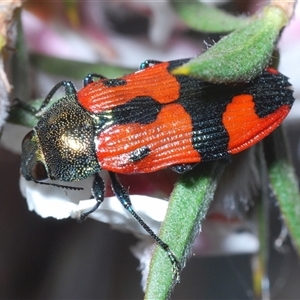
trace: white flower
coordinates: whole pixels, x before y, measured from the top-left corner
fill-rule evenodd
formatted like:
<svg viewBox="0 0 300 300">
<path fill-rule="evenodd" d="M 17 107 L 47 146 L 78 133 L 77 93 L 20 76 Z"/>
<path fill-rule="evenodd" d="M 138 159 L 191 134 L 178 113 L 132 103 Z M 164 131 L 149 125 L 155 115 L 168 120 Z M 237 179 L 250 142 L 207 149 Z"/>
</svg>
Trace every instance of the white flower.
<svg viewBox="0 0 300 300">
<path fill-rule="evenodd" d="M 47 183 L 59 184 L 77 188 L 82 187 L 84 190 L 71 190 L 49 185 L 43 185 L 30 181 L 26 181 L 21 175 L 20 182 L 21 193 L 26 198 L 29 210 L 34 211 L 43 218 L 52 217 L 57 219 L 61 219 L 70 217 L 79 219 L 81 213 L 92 209 L 96 203 L 96 199 L 90 199 L 91 195 L 91 189 L 93 177 L 77 182 L 68 183 L 56 181 L 47 181 Z M 110 224 L 115 228 L 122 230 L 130 231 L 138 235 L 148 235 L 145 231 L 122 205 L 114 195 L 113 197 L 106 197 L 97 210 L 89 216 L 93 219 Z M 163 221 L 167 207 L 167 201 L 142 195 L 131 195 L 130 197 L 134 209 L 147 223 L 157 234 L 161 222 Z"/>
</svg>

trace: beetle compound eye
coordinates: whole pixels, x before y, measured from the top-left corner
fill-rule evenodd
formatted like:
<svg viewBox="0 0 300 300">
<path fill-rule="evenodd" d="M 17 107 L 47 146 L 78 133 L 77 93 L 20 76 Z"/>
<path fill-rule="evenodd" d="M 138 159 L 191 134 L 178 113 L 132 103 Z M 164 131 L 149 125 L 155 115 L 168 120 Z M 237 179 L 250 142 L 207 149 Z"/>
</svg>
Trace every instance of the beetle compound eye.
<svg viewBox="0 0 300 300">
<path fill-rule="evenodd" d="M 31 131 L 26 134 L 22 141 L 22 145 L 23 145 L 31 140 L 33 136 L 34 132 L 32 129 Z"/>
<path fill-rule="evenodd" d="M 33 180 L 38 181 L 43 181 L 49 179 L 48 174 L 44 164 L 42 162 L 38 161 L 36 161 L 31 171 L 31 175 L 33 179 Z"/>
</svg>

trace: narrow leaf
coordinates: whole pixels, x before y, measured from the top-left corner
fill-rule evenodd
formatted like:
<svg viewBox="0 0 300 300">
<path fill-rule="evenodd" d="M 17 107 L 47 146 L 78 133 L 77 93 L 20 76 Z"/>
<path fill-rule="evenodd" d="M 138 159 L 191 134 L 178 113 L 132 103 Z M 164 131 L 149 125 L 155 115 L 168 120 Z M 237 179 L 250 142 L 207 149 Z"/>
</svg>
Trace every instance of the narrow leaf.
<svg viewBox="0 0 300 300">
<path fill-rule="evenodd" d="M 10 123 L 25 126 L 30 128 L 34 127 L 37 123 L 39 119 L 39 118 L 34 115 L 33 113 L 28 110 L 24 109 L 24 104 L 20 105 L 20 103 L 17 103 L 11 107 L 9 115 L 7 122 Z M 44 100 L 42 99 L 37 99 L 39 100 L 31 101 L 29 105 L 35 108 L 39 108 Z"/>
<path fill-rule="evenodd" d="M 274 193 L 277 198 L 283 217 L 292 239 L 298 252 L 300 255 L 300 197 L 297 178 L 291 163 L 288 152 L 284 134 L 282 127 L 279 127 L 272 135 L 267 138 L 266 142 L 268 143 L 266 147 L 268 169 L 270 180 Z"/>
<path fill-rule="evenodd" d="M 30 57 L 30 61 L 32 65 L 41 70 L 50 74 L 62 76 L 67 78 L 68 80 L 73 79 L 77 79 L 82 80 L 87 74 L 94 73 L 101 74 L 109 78 L 114 78 L 119 77 L 132 72 L 136 70 L 119 66 L 114 66 L 103 63 L 92 63 L 76 61 L 63 59 L 55 57 L 46 56 L 44 55 L 32 54 Z"/>
<path fill-rule="evenodd" d="M 180 180 L 176 185 L 174 190 L 171 196 L 166 218 L 161 228 L 159 237 L 168 244 L 183 266 L 190 253 L 190 249 L 195 237 L 199 230 L 202 222 L 207 212 L 210 203 L 213 198 L 214 193 L 218 181 L 225 168 L 225 162 L 218 162 L 202 164 L 190 172 L 182 176 Z M 160 247 L 156 247 L 152 258 L 146 291 L 145 299 L 166 299 L 170 294 L 174 284 L 171 264 L 165 252 Z"/>
<path fill-rule="evenodd" d="M 268 272 L 269 254 L 269 232 L 270 200 L 270 193 L 267 166 L 263 149 L 263 143 L 260 143 L 255 146 L 257 151 L 257 159 L 259 174 L 261 185 L 260 191 L 258 196 L 258 200 L 253 208 L 253 213 L 255 220 L 258 225 L 259 251 L 252 256 L 252 269 L 253 289 L 253 293 L 256 299 L 269 299 L 270 292 L 269 289 L 269 276 Z"/>
<path fill-rule="evenodd" d="M 216 44 L 210 48 L 203 54 L 199 56 L 173 71 L 174 74 L 179 74 L 196 76 L 208 81 L 215 82 L 230 82 L 247 81 L 258 75 L 270 60 L 276 42 L 281 30 L 287 24 L 287 17 L 284 11 L 280 8 L 276 6 L 270 6 L 265 8 L 262 12 L 254 16 L 251 23 L 238 29 L 222 39 Z"/>
<path fill-rule="evenodd" d="M 230 32 L 249 22 L 248 18 L 243 16 L 239 17 L 233 16 L 226 12 L 221 10 L 214 6 L 198 2 L 183 2 L 171 1 L 171 3 L 181 19 L 192 29 L 197 30 L 203 32 L 213 33 L 217 33 Z"/>
</svg>

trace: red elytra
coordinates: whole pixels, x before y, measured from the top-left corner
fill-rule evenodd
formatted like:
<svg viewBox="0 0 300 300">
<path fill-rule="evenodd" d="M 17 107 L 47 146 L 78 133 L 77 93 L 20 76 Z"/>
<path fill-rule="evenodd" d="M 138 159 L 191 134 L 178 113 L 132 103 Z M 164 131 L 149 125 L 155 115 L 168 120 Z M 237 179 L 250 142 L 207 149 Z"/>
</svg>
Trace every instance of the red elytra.
<svg viewBox="0 0 300 300">
<path fill-rule="evenodd" d="M 147 68 L 125 76 L 117 81 L 103 79 L 89 84 L 77 93 L 78 102 L 84 109 L 94 115 L 107 118 L 96 136 L 96 154 L 101 168 L 118 173 L 142 173 L 153 172 L 172 165 L 189 164 L 221 158 L 240 152 L 255 144 L 269 134 L 281 123 L 288 113 L 294 100 L 287 78 L 274 69 L 268 68 L 262 75 L 248 83 L 238 84 L 212 84 L 187 76 L 174 76 L 170 71 L 187 60 L 157 63 Z M 121 115 L 139 113 L 141 108 L 144 119 L 133 120 L 128 117 Z M 155 103 L 157 114 L 147 120 L 147 113 Z M 268 93 L 268 99 L 257 99 L 257 93 Z M 258 100 L 260 106 L 269 108 L 260 115 L 260 109 L 257 105 Z M 120 111 L 117 116 L 113 113 L 117 107 Z M 142 97 L 145 97 L 135 105 L 132 103 Z M 218 89 L 223 93 L 218 100 Z M 138 152 L 143 152 L 139 160 Z M 211 116 L 210 111 L 218 112 Z M 148 151 L 142 151 L 146 146 Z M 137 159 L 130 159 L 133 155 Z M 272 90 L 274 84 L 276 89 Z M 203 118 L 207 118 L 204 123 Z"/>
</svg>

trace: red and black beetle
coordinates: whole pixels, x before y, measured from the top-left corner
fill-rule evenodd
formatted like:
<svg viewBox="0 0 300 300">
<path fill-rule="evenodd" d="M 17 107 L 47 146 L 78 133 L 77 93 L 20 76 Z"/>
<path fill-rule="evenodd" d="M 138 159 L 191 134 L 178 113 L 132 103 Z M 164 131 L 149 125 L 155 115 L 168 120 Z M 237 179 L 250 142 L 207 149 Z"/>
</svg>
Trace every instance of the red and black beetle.
<svg viewBox="0 0 300 300">
<path fill-rule="evenodd" d="M 98 74 L 89 74 L 84 80 L 84 87 L 77 92 L 71 81 L 62 81 L 53 88 L 43 102 L 40 108 L 32 111 L 41 116 L 36 126 L 24 138 L 22 144 L 22 153 L 21 172 L 25 179 L 40 182 L 50 179 L 65 181 L 78 181 L 92 175 L 96 176 L 91 190 L 97 202 L 93 209 L 83 214 L 84 218 L 98 208 L 104 199 L 105 183 L 98 173 L 101 169 L 109 170 L 113 191 L 122 204 L 168 254 L 177 274 L 181 266 L 167 244 L 157 237 L 133 209 L 126 189 L 118 181 L 114 173 L 124 173 L 128 174 L 153 172 L 168 167 L 180 173 L 190 170 L 196 163 L 228 157 L 253 145 L 262 139 L 278 127 L 290 110 L 294 101 L 293 92 L 287 77 L 272 69 L 267 69 L 259 76 L 246 83 L 222 84 L 213 84 L 194 77 L 182 75 L 174 75 L 170 72 L 190 59 L 183 59 L 168 62 L 148 61 L 143 62 L 139 71 L 116 79 L 108 79 Z M 65 96 L 47 108 L 52 97 L 61 86 L 65 88 Z"/>
</svg>

